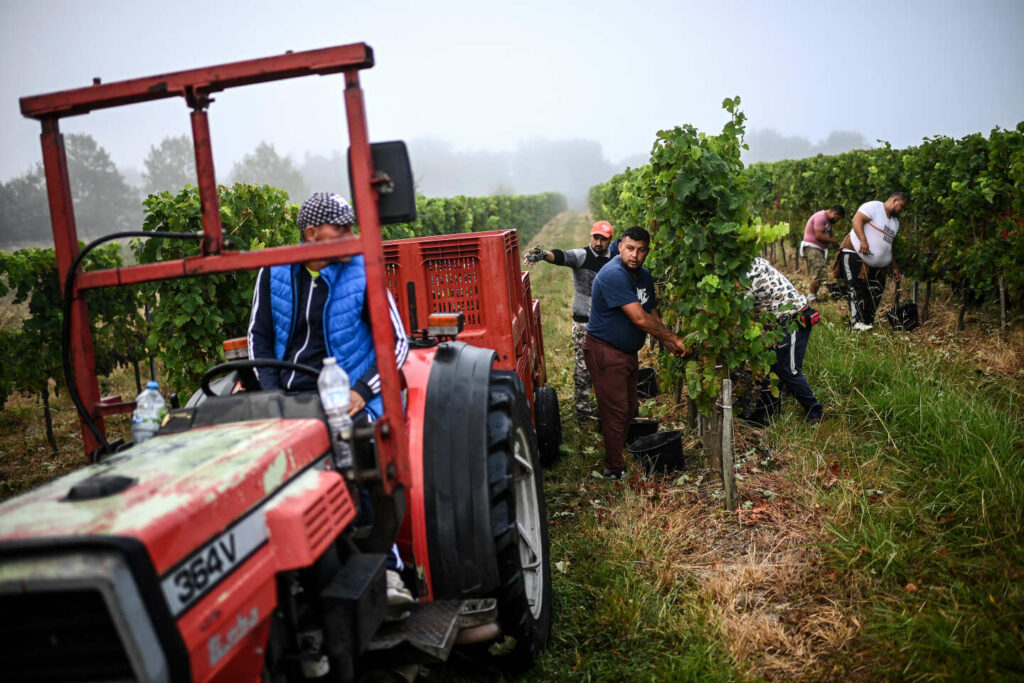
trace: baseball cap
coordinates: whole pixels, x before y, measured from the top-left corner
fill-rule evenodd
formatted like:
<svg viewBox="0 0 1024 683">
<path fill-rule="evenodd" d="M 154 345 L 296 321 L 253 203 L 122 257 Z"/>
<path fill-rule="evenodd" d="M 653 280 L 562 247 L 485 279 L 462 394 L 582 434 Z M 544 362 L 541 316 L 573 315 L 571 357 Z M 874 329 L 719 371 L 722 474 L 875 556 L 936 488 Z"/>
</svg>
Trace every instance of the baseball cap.
<svg viewBox="0 0 1024 683">
<path fill-rule="evenodd" d="M 598 221 L 593 224 L 590 234 L 598 234 L 606 238 L 611 239 L 613 232 L 613 226 L 607 221 Z"/>
</svg>

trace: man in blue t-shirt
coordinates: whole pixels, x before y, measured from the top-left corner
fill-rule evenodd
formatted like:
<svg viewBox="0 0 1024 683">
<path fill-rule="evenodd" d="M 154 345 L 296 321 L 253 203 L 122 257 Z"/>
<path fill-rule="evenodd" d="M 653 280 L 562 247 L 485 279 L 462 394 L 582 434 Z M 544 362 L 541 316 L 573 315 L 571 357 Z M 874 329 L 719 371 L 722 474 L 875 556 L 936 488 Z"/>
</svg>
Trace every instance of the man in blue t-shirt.
<svg viewBox="0 0 1024 683">
<path fill-rule="evenodd" d="M 584 356 L 592 379 L 599 410 L 605 451 L 604 477 L 620 480 L 625 470 L 623 454 L 629 422 L 636 415 L 638 407 L 637 391 L 638 361 L 637 353 L 643 345 L 648 334 L 655 336 L 671 351 L 681 357 L 687 353 L 683 340 L 665 326 L 658 313 L 653 276 L 642 266 L 650 251 L 650 235 L 645 229 L 635 225 L 625 231 L 619 245 L 619 254 L 600 270 L 593 283 L 590 318 L 584 343 Z"/>
</svg>

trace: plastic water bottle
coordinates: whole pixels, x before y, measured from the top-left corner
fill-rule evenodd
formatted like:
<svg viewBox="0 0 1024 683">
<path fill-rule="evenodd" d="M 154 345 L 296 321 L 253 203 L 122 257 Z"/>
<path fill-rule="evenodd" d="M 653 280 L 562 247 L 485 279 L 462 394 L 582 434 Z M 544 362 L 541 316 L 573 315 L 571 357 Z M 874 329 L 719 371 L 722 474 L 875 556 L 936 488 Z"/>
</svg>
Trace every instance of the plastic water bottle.
<svg viewBox="0 0 1024 683">
<path fill-rule="evenodd" d="M 352 421 L 348 413 L 350 402 L 350 384 L 348 375 L 337 363 L 335 357 L 326 357 L 323 362 L 323 366 L 317 381 L 318 392 L 327 418 L 330 437 L 336 460 L 336 465 L 340 470 L 352 467 L 353 462 L 351 441 L 352 431 Z"/>
<path fill-rule="evenodd" d="M 131 431 L 134 444 L 139 444 L 153 437 L 158 430 L 167 411 L 166 403 L 159 390 L 159 384 L 152 380 L 147 382 L 146 387 L 138 396 L 136 400 L 136 407 L 133 413 Z"/>
</svg>

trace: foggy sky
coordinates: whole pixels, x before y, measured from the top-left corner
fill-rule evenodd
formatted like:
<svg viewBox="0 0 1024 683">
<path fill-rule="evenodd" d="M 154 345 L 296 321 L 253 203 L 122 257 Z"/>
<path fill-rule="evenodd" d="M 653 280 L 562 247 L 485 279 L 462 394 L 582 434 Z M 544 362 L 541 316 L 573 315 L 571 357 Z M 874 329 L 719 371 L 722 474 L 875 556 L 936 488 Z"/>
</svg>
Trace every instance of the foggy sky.
<svg viewBox="0 0 1024 683">
<path fill-rule="evenodd" d="M 749 160 L 780 158 L 883 139 L 900 148 L 937 134 L 955 136 L 1015 125 L 1024 115 L 1024 3 L 1016 0 L 881 2 L 813 2 L 679 1 L 619 3 L 608 0 L 491 2 L 487 1 L 272 2 L 262 1 L 0 0 L 0 181 L 25 173 L 40 159 L 38 123 L 21 117 L 17 97 L 88 85 L 96 75 L 105 82 L 363 40 L 375 48 L 376 66 L 362 75 L 372 140 L 413 139 L 421 149 L 433 147 L 439 156 L 412 162 L 422 182 L 475 188 L 447 159 L 468 158 L 485 165 L 518 162 L 513 192 L 539 191 L 533 181 L 544 173 L 593 184 L 647 156 L 657 130 L 685 123 L 716 133 L 725 120 L 721 99 L 740 94 L 751 132 Z M 342 77 L 330 75 L 218 93 L 209 114 L 219 179 L 226 179 L 233 164 L 265 140 L 300 166 L 312 156 L 329 160 L 347 146 L 343 122 Z M 62 131 L 91 133 L 123 170 L 139 170 L 151 144 L 189 131 L 188 109 L 179 99 L 63 119 Z M 525 149 L 542 149 L 541 157 L 525 158 Z"/>
</svg>

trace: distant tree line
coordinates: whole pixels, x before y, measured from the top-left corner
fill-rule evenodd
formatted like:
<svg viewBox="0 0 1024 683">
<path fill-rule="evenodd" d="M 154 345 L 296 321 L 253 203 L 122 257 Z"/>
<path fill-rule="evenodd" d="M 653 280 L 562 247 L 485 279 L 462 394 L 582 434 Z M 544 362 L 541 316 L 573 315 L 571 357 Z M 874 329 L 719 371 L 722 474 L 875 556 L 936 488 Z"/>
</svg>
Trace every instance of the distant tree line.
<svg viewBox="0 0 1024 683">
<path fill-rule="evenodd" d="M 558 141 L 537 139 L 524 142 L 512 151 L 458 151 L 448 143 L 427 139 L 413 139 L 409 143 L 417 194 L 432 197 L 525 195 L 553 191 L 564 195 L 571 207 L 584 207 L 587 189 L 626 167 L 607 161 L 598 142 L 584 139 Z M 169 136 L 149 149 L 138 186 L 129 183 L 102 146 L 89 134 L 65 134 L 67 153 L 79 237 L 89 239 L 121 230 L 138 228 L 142 222 L 142 201 L 146 196 L 168 192 L 176 195 L 185 185 L 196 183 L 193 143 L 189 135 Z M 284 190 L 292 202 L 299 202 L 312 191 L 334 191 L 349 195 L 349 182 L 345 152 L 337 150 L 308 154 L 298 162 L 277 152 L 272 144 L 261 142 L 219 179 L 222 184 L 261 183 Z M 26 173 L 0 184 L 0 250 L 51 244 L 52 237 L 42 164 L 38 164 Z"/>
<path fill-rule="evenodd" d="M 139 229 L 143 221 L 143 198 L 168 192 L 175 196 L 187 185 L 196 183 L 194 152 L 191 139 L 187 136 L 168 137 L 151 147 L 145 161 L 141 188 L 131 186 L 103 148 L 88 134 L 66 134 L 65 143 L 77 229 L 80 237 L 87 240 L 118 231 Z M 26 173 L 0 184 L 0 249 L 52 244 L 52 233 L 43 167 L 40 163 Z M 272 145 L 262 141 L 253 152 L 234 165 L 228 178 L 235 183 L 260 183 L 283 189 L 293 201 L 300 201 L 310 193 L 303 174 L 288 157 L 279 155 Z"/>
</svg>

